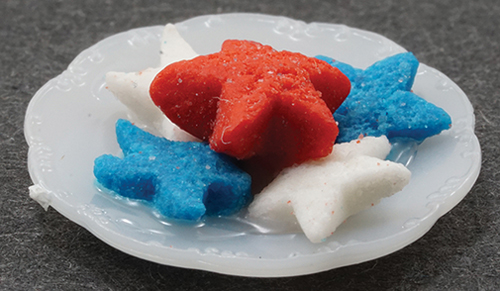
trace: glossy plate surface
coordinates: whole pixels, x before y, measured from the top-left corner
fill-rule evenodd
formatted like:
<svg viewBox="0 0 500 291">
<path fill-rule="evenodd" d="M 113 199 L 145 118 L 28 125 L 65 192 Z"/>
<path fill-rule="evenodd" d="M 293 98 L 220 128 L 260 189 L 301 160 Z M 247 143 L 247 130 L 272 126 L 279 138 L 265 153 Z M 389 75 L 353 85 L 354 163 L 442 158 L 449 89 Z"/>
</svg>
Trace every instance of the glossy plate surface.
<svg viewBox="0 0 500 291">
<path fill-rule="evenodd" d="M 129 112 L 105 89 L 104 76 L 107 71 L 136 71 L 159 65 L 159 41 L 162 25 L 136 29 L 109 37 L 79 54 L 66 71 L 43 86 L 32 99 L 26 114 L 25 135 L 30 148 L 28 158 L 29 171 L 34 184 L 30 189 L 30 196 L 46 207 L 51 206 L 66 217 L 84 227 L 106 243 L 129 254 L 158 263 L 236 275 L 269 277 L 308 274 L 378 258 L 402 248 L 424 235 L 439 218 L 454 207 L 469 192 L 479 173 L 481 162 L 480 146 L 474 132 L 474 118 L 473 109 L 467 97 L 456 84 L 437 70 L 421 64 L 413 89 L 415 93 L 445 109 L 452 116 L 453 127 L 440 135 L 430 138 L 420 145 L 416 154 L 409 165 L 412 175 L 411 183 L 401 192 L 382 201 L 379 205 L 350 218 L 323 244 L 311 244 L 303 234 L 271 232 L 247 221 L 244 216 L 228 219 L 210 219 L 194 226 L 173 224 L 160 218 L 144 205 L 107 195 L 95 186 L 92 172 L 93 162 L 97 156 L 107 153 L 116 155 L 120 152 L 114 136 L 114 123 L 119 118 L 127 118 Z M 326 55 L 362 68 L 390 55 L 405 51 L 402 47 L 380 35 L 342 25 L 319 23 L 307 24 L 287 18 L 254 14 L 225 14 L 198 17 L 177 24 L 178 30 L 199 55 L 218 51 L 223 40 L 230 38 L 255 40 L 270 45 L 279 50 L 297 51 L 309 56 Z"/>
</svg>

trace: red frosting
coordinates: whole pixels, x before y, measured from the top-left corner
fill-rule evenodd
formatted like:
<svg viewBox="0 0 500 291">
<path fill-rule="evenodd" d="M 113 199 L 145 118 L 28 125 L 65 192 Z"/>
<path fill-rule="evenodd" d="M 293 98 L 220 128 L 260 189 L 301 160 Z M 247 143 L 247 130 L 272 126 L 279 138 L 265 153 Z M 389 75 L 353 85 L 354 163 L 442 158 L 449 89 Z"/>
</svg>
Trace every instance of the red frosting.
<svg viewBox="0 0 500 291">
<path fill-rule="evenodd" d="M 154 102 L 172 122 L 193 135 L 209 142 L 212 149 L 242 159 L 254 157 L 273 164 L 275 168 L 281 168 L 328 155 L 331 151 L 338 132 L 332 113 L 339 107 L 350 91 L 350 82 L 340 71 L 323 61 L 296 53 L 285 51 L 277 52 L 269 46 L 249 41 L 229 40 L 224 42 L 220 52 L 195 58 L 189 61 L 182 61 L 169 65 L 156 76 L 150 87 L 150 94 Z"/>
</svg>

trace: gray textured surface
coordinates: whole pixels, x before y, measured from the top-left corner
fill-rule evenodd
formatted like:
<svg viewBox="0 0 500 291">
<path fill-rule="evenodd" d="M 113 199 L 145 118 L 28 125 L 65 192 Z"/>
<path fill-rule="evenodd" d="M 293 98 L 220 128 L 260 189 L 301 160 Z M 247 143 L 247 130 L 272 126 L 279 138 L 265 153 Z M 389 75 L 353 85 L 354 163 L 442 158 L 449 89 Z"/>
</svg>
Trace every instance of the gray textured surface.
<svg viewBox="0 0 500 291">
<path fill-rule="evenodd" d="M 309 289 L 328 289 L 334 286 L 341 290 L 500 290 L 500 201 L 499 194 L 500 94 L 498 89 L 500 72 L 500 20 L 500 2 L 493 0 L 465 1 L 394 1 L 388 0 L 366 1 L 247 1 L 154 1 L 49 1 L 41 0 L 23 1 L 1 0 L 0 5 L 0 285 L 0 290 L 238 290 L 245 288 L 282 290 Z M 438 69 L 455 81 L 468 95 L 476 111 L 476 129 L 483 151 L 483 167 L 477 183 L 469 194 L 459 205 L 446 215 L 421 239 L 400 251 L 373 261 L 307 276 L 275 279 L 242 278 L 159 265 L 132 257 L 110 247 L 51 209 L 46 212 L 28 196 L 27 188 L 31 183 L 26 167 L 27 146 L 23 134 L 24 113 L 31 97 L 43 84 L 63 71 L 79 52 L 107 36 L 133 28 L 179 21 L 202 14 L 213 14 L 227 12 L 255 12 L 285 16 L 306 21 L 341 23 L 382 34 L 416 54 L 420 61 Z"/>
</svg>

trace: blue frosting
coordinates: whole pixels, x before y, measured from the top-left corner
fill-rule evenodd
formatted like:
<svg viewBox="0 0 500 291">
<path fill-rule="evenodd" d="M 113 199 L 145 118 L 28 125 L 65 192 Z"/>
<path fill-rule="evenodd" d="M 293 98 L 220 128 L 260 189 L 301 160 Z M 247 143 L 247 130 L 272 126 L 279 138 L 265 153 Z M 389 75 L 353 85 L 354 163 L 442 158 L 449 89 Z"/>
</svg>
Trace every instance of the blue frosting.
<svg viewBox="0 0 500 291">
<path fill-rule="evenodd" d="M 351 80 L 351 93 L 333 115 L 335 119 L 339 124 L 339 133 L 336 142 L 347 142 L 357 138 L 361 134 L 371 136 L 378 136 L 385 135 L 392 141 L 399 139 L 410 139 L 421 143 L 425 138 L 438 134 L 451 126 L 451 118 L 444 110 L 430 103 L 413 93 L 411 91 L 419 63 L 413 54 L 408 52 L 395 55 L 377 62 L 364 70 L 359 69 L 325 56 L 317 56 L 317 58 L 324 60 L 344 73 Z"/>
<path fill-rule="evenodd" d="M 196 221 L 205 215 L 213 216 L 234 214 L 250 203 L 252 196 L 250 191 L 251 179 L 249 175 L 236 167 L 228 156 L 212 151 L 206 143 L 192 142 L 177 142 L 154 136 L 138 128 L 125 120 L 118 120 L 116 124 L 117 140 L 125 156 L 121 158 L 110 155 L 104 155 L 97 158 L 94 165 L 94 174 L 100 184 L 118 194 L 129 198 L 149 201 L 157 211 L 168 218 Z"/>
</svg>

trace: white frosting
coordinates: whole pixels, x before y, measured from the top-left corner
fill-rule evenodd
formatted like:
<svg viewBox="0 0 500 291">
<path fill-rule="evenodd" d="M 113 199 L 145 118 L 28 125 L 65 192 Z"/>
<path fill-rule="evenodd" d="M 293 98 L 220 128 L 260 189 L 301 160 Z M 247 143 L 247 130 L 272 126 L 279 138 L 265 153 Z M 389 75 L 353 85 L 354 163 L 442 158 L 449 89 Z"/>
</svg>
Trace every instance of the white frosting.
<svg viewBox="0 0 500 291">
<path fill-rule="evenodd" d="M 348 143 L 339 144 L 335 145 L 332 154 L 320 160 L 307 162 L 297 166 L 287 168 L 259 194 L 255 198 L 249 207 L 249 216 L 254 219 L 280 221 L 284 225 L 293 225 L 298 223 L 308 239 L 315 243 L 321 242 L 335 231 L 339 225 L 350 216 L 377 204 L 382 198 L 390 196 L 402 190 L 404 186 L 408 184 L 410 179 L 410 171 L 400 164 L 383 160 L 392 148 L 384 135 L 378 138 L 368 137 Z"/>
</svg>

